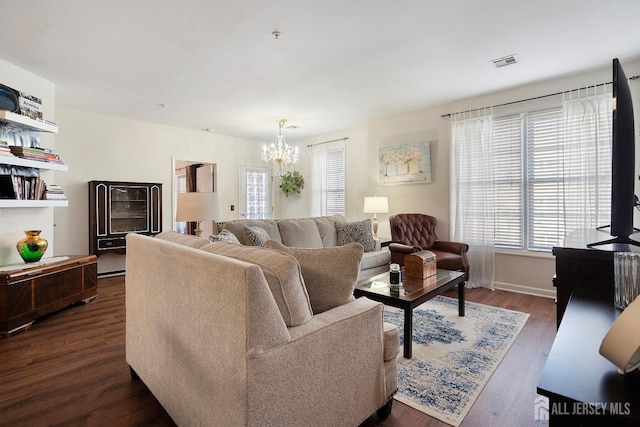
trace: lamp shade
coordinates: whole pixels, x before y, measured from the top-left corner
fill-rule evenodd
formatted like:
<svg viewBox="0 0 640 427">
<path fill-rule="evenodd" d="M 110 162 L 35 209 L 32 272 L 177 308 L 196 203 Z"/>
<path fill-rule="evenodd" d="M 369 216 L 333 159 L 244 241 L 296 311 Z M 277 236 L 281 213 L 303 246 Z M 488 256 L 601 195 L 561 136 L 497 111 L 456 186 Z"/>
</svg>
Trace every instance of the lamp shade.
<svg viewBox="0 0 640 427">
<path fill-rule="evenodd" d="M 221 211 L 218 192 L 189 192 L 187 193 L 178 193 L 177 204 L 176 221 L 180 222 L 201 221 L 205 221 L 221 219 Z"/>
<path fill-rule="evenodd" d="M 640 321 L 640 296 L 626 307 L 622 313 L 617 318 L 605 336 L 599 348 L 599 353 L 610 361 L 619 368 L 619 373 L 628 373 L 640 367 Z"/>
<path fill-rule="evenodd" d="M 364 205 L 363 212 L 366 213 L 388 213 L 389 211 L 388 205 L 388 201 L 387 197 L 382 197 L 375 196 L 371 197 L 365 197 L 364 201 Z"/>
</svg>

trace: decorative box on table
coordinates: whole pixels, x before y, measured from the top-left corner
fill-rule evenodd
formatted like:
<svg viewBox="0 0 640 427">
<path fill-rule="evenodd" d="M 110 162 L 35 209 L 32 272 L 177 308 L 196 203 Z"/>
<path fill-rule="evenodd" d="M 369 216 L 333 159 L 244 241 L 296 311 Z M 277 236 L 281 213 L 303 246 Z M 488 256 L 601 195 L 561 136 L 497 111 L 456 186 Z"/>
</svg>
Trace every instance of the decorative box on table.
<svg viewBox="0 0 640 427">
<path fill-rule="evenodd" d="M 404 260 L 405 274 L 404 272 L 405 277 L 415 279 L 426 279 L 436 274 L 436 258 L 434 253 L 426 250 L 417 252 L 405 256 Z"/>
</svg>

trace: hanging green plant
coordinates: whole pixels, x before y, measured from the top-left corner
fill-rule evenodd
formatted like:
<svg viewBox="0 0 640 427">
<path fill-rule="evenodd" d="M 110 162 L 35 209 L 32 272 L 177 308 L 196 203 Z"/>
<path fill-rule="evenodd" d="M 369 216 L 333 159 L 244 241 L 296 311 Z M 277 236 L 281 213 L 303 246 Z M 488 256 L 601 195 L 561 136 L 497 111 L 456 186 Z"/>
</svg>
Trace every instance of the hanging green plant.
<svg viewBox="0 0 640 427">
<path fill-rule="evenodd" d="M 304 188 L 304 179 L 298 171 L 294 171 L 287 173 L 281 177 L 282 181 L 279 187 L 281 188 L 286 197 L 288 197 L 293 194 L 300 194 L 302 189 Z"/>
</svg>

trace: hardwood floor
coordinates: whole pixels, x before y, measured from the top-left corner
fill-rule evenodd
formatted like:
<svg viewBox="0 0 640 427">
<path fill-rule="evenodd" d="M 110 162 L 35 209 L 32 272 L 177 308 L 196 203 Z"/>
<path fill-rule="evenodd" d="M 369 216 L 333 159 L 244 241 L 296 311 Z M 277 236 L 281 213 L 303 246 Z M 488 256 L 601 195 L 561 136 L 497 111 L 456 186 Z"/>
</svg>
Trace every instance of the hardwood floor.
<svg viewBox="0 0 640 427">
<path fill-rule="evenodd" d="M 13 427 L 54 425 L 61 426 L 171 426 L 175 424 L 142 382 L 131 380 L 125 357 L 125 337 L 124 276 L 99 279 L 97 300 L 89 304 L 71 307 L 37 320 L 31 329 L 6 339 L 0 339 L 0 425 Z M 505 425 L 512 426 L 537 426 L 533 418 L 537 382 L 555 335 L 555 306 L 553 300 L 502 291 L 491 292 L 485 289 L 469 289 L 466 300 L 531 313 L 530 318 L 516 341 L 486 386 L 461 426 L 468 427 Z M 398 402 L 394 402 L 392 414 L 384 421 L 372 416 L 361 426 L 416 426 L 443 427 L 448 425 Z"/>
</svg>

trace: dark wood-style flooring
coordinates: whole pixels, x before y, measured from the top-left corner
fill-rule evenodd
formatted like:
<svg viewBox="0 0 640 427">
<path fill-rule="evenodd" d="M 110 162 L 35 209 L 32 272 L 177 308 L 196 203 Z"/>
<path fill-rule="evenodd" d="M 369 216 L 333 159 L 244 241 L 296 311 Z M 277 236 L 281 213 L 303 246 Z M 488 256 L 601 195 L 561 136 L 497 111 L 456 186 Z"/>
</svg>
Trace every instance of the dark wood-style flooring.
<svg viewBox="0 0 640 427">
<path fill-rule="evenodd" d="M 124 276 L 99 279 L 98 299 L 92 303 L 70 307 L 36 321 L 31 329 L 6 339 L 0 339 L 0 425 L 13 427 L 28 426 L 171 426 L 175 424 L 142 382 L 131 380 L 125 357 L 125 315 Z M 502 291 L 491 292 L 485 289 L 469 289 L 466 300 L 531 313 L 527 324 L 463 421 L 462 427 L 495 426 L 534 426 L 534 402 L 538 380 L 555 335 L 555 306 L 553 300 Z M 448 425 L 396 401 L 392 413 L 387 420 L 380 420 L 375 415 L 364 422 L 362 426 L 418 426 L 443 427 Z"/>
</svg>

